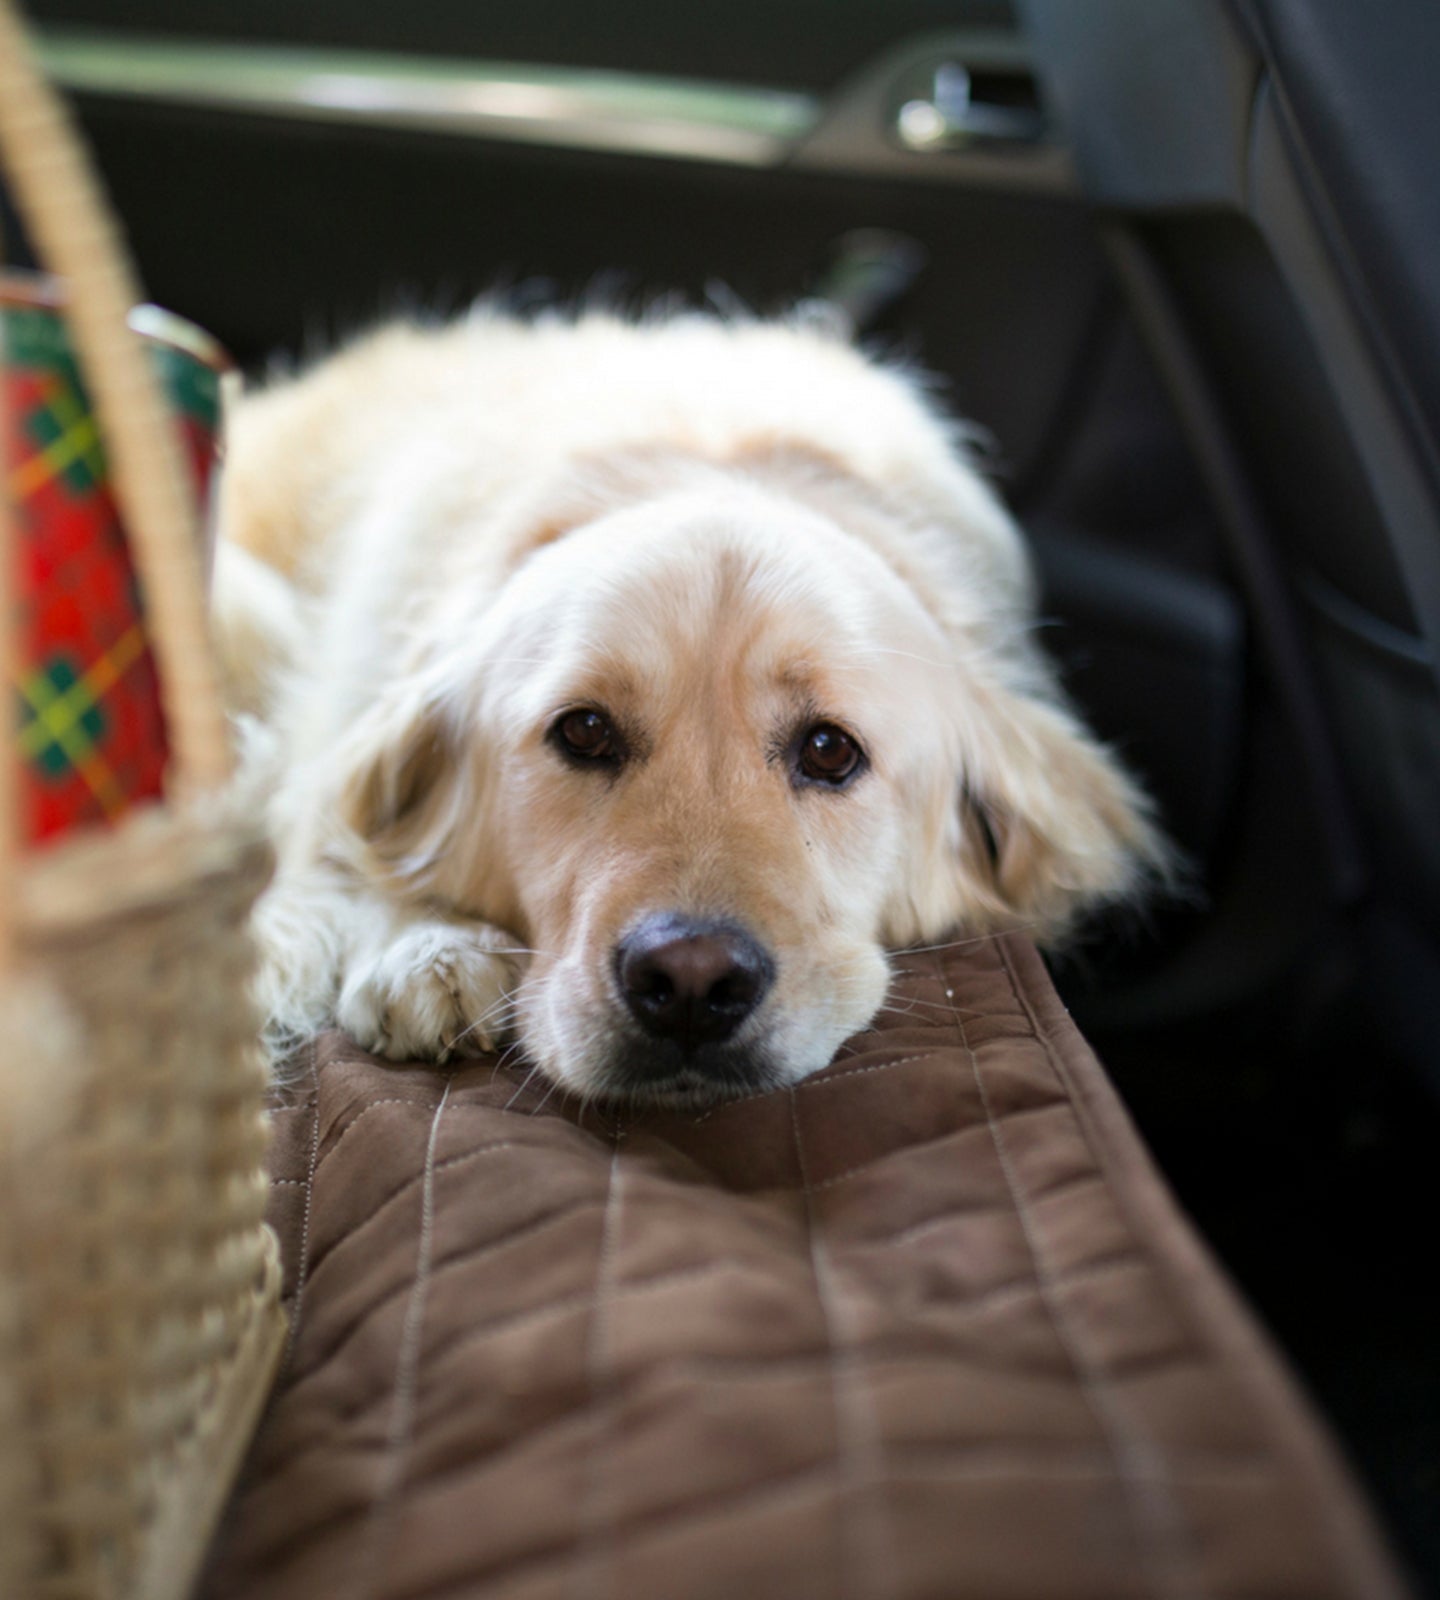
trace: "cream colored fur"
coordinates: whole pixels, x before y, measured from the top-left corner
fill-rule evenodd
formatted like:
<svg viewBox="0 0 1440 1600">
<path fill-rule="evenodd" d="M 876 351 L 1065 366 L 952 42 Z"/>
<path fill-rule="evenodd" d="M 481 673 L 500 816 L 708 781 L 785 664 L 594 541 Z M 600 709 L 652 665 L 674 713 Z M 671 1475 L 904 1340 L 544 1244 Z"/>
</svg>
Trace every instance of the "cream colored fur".
<svg viewBox="0 0 1440 1600">
<path fill-rule="evenodd" d="M 281 1042 L 337 1021 L 365 1046 L 398 1059 L 489 1047 L 510 1035 L 550 1078 L 584 1094 L 612 1089 L 630 1036 L 612 976 L 615 941 L 645 913 L 674 911 L 739 921 L 773 954 L 778 977 L 744 1037 L 773 1084 L 812 1073 L 884 1003 L 886 950 L 1023 924 L 1054 940 L 1091 904 L 1129 894 L 1163 854 L 1135 787 L 1067 710 L 1033 641 L 1029 568 L 1011 519 L 966 460 L 962 442 L 911 383 L 815 328 L 690 317 L 636 326 L 602 314 L 521 322 L 483 313 L 447 328 L 388 327 L 302 377 L 243 399 L 233 418 L 223 492 L 215 611 L 234 708 L 252 718 L 252 762 L 271 762 L 268 804 L 280 869 L 260 912 L 263 999 Z M 858 738 L 870 766 L 843 791 L 798 785 L 780 749 L 813 721 L 834 721 Z M 547 736 L 561 712 L 597 706 L 632 730 L 633 758 L 612 777 L 567 765 Z"/>
</svg>

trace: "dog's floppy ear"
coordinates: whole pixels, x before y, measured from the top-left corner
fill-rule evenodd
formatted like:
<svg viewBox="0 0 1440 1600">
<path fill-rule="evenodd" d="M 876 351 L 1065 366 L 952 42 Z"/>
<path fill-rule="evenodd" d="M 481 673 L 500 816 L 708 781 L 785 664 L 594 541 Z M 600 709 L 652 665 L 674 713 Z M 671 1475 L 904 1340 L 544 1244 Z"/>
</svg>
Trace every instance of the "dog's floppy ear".
<svg viewBox="0 0 1440 1600">
<path fill-rule="evenodd" d="M 335 815 L 348 835 L 384 870 L 419 887 L 452 835 L 459 805 L 460 778 L 454 733 L 443 695 L 414 678 L 381 699 L 355 722 L 340 746 L 331 780 L 337 785 Z"/>
<path fill-rule="evenodd" d="M 1042 942 L 1056 942 L 1089 909 L 1129 898 L 1169 874 L 1169 852 L 1153 823 L 1149 802 L 1110 752 L 1100 745 L 1062 705 L 1001 688 L 982 695 L 965 734 L 964 772 L 956 800 L 958 825 L 952 837 L 960 853 L 959 920 L 1027 928 Z"/>
</svg>

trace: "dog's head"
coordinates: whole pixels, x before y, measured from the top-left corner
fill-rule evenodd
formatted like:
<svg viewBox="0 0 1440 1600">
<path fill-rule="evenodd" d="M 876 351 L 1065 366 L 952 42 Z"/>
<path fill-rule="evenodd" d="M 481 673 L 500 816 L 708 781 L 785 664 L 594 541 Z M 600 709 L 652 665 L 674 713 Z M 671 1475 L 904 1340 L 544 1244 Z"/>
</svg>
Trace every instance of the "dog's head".
<svg viewBox="0 0 1440 1600">
<path fill-rule="evenodd" d="M 515 536 L 510 573 L 483 606 L 457 593 L 444 646 L 355 731 L 344 776 L 343 813 L 370 865 L 409 891 L 512 930 L 533 953 L 513 1004 L 524 1050 L 550 1077 L 582 1094 L 687 1101 L 788 1085 L 822 1066 L 884 1003 L 888 949 L 1021 924 L 1053 937 L 1088 903 L 1125 892 L 1156 847 L 1134 788 L 1062 706 L 1022 634 L 1022 572 L 960 553 L 956 572 L 930 572 L 895 522 L 909 515 L 812 460 L 787 473 L 766 462 L 721 469 L 688 461 L 599 472 Z"/>
</svg>

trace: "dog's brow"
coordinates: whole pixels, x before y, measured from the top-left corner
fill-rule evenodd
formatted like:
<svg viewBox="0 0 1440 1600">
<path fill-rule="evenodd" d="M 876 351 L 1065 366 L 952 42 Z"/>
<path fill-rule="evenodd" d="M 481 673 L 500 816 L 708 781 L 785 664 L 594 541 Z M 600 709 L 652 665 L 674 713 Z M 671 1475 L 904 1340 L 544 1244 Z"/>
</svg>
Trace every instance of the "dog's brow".
<svg viewBox="0 0 1440 1600">
<path fill-rule="evenodd" d="M 816 694 L 817 674 L 812 662 L 802 659 L 785 661 L 775 668 L 772 676 L 775 687 L 797 699 L 803 699 L 808 703 L 814 700 Z"/>
<path fill-rule="evenodd" d="M 774 682 L 783 690 L 809 690 L 814 680 L 814 668 L 809 661 L 783 661 L 774 671 Z"/>
<path fill-rule="evenodd" d="M 576 681 L 568 683 L 555 697 L 556 706 L 594 705 L 603 707 L 617 715 L 626 715 L 643 700 L 641 685 L 630 667 L 604 660 L 598 662 L 593 658 L 576 673 Z"/>
</svg>

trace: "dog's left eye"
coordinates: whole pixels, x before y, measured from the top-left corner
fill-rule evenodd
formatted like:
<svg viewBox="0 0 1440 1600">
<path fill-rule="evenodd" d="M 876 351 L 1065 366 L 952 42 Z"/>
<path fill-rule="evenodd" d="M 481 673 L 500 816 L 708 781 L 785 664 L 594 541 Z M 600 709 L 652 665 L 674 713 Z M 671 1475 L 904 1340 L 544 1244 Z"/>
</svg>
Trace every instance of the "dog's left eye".
<svg viewBox="0 0 1440 1600">
<path fill-rule="evenodd" d="M 613 759 L 618 755 L 618 740 L 608 719 L 601 713 L 592 709 L 580 709 L 568 713 L 559 719 L 552 729 L 552 735 L 564 754 L 578 760 L 602 762 Z"/>
<path fill-rule="evenodd" d="M 833 724 L 820 723 L 807 730 L 800 744 L 798 765 L 801 773 L 808 780 L 835 786 L 842 785 L 859 770 L 865 758 L 860 746 L 852 736 Z"/>
</svg>

